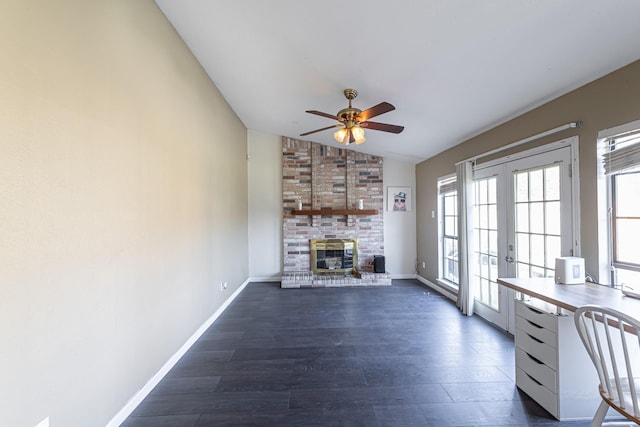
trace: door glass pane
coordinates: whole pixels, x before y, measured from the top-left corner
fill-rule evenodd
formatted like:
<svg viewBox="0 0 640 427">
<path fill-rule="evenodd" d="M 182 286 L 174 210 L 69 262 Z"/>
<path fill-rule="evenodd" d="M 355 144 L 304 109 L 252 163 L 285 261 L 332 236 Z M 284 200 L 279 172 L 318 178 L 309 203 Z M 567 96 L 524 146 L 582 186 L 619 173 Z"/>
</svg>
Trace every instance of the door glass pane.
<svg viewBox="0 0 640 427">
<path fill-rule="evenodd" d="M 489 296 L 490 300 L 489 305 L 492 307 L 498 307 L 499 305 L 499 292 L 498 285 L 496 282 L 492 281 L 490 283 L 490 289 Z"/>
<path fill-rule="evenodd" d="M 479 187 L 476 193 L 477 197 L 476 196 L 476 200 L 478 200 L 478 205 L 481 206 L 486 205 L 487 201 L 487 182 L 483 180 L 478 183 Z"/>
<path fill-rule="evenodd" d="M 559 168 L 547 168 L 545 171 L 545 200 L 560 200 L 560 184 L 559 173 L 560 169 Z"/>
<path fill-rule="evenodd" d="M 488 210 L 486 205 L 480 205 L 479 207 L 478 205 L 479 223 L 479 228 L 482 229 L 486 230 L 487 229 L 489 225 L 488 214 Z"/>
<path fill-rule="evenodd" d="M 531 234 L 530 237 L 530 250 L 528 263 L 538 266 L 544 266 L 545 244 L 544 237 L 543 235 Z M 517 259 L 521 262 L 528 262 L 520 257 Z"/>
<path fill-rule="evenodd" d="M 523 259 L 530 259 L 529 252 L 530 245 L 529 238 L 529 233 L 516 233 L 516 240 L 517 254 Z"/>
<path fill-rule="evenodd" d="M 515 258 L 517 262 L 516 273 L 519 277 L 552 277 L 555 266 L 555 258 L 561 256 L 561 224 L 560 215 L 561 205 L 559 200 L 560 194 L 560 163 L 544 167 L 525 171 L 514 171 L 514 196 L 516 200 L 515 212 L 516 236 L 516 254 Z M 526 184 L 527 190 L 523 188 Z"/>
<path fill-rule="evenodd" d="M 488 236 L 489 230 L 487 229 L 479 228 L 479 243 L 480 243 L 479 247 L 479 251 L 484 254 L 487 254 L 489 249 L 489 245 Z"/>
<path fill-rule="evenodd" d="M 543 203 L 528 203 L 529 210 L 530 226 L 530 233 L 536 233 L 543 234 L 545 230 L 544 223 L 545 225 L 545 220 L 543 208 Z"/>
<path fill-rule="evenodd" d="M 533 170 L 529 172 L 529 201 L 539 201 L 543 200 L 544 194 L 543 177 L 543 170 Z"/>
<path fill-rule="evenodd" d="M 560 206 L 560 201 L 556 202 L 545 202 L 545 219 L 546 233 L 549 234 L 560 235 L 560 221 L 561 217 Z"/>
<path fill-rule="evenodd" d="M 531 266 L 530 271 L 530 277 L 546 277 L 545 274 L 545 269 L 543 268 L 538 267 L 534 266 Z"/>
<path fill-rule="evenodd" d="M 516 206 L 517 213 L 516 214 L 516 232 L 529 232 L 529 214 L 528 205 L 525 203 L 518 203 Z"/>
<path fill-rule="evenodd" d="M 489 213 L 489 227 L 492 231 L 493 230 L 497 229 L 497 211 L 492 209 L 490 209 L 488 215 Z"/>
<path fill-rule="evenodd" d="M 496 281 L 498 274 L 498 260 L 497 256 L 498 236 L 497 205 L 497 177 L 492 177 L 474 181 L 475 196 L 474 215 L 474 251 L 476 264 L 474 281 L 475 289 L 475 298 L 485 305 L 495 310 L 499 310 L 499 287 Z"/>
<path fill-rule="evenodd" d="M 529 200 L 528 189 L 528 173 L 517 173 L 515 176 L 515 186 L 516 202 L 525 202 Z"/>
<path fill-rule="evenodd" d="M 560 252 L 561 244 L 561 236 L 553 236 L 547 235 L 546 238 L 546 246 L 545 244 L 546 254 L 545 267 L 548 269 L 555 269 L 555 259 L 561 256 L 561 250 Z"/>
</svg>

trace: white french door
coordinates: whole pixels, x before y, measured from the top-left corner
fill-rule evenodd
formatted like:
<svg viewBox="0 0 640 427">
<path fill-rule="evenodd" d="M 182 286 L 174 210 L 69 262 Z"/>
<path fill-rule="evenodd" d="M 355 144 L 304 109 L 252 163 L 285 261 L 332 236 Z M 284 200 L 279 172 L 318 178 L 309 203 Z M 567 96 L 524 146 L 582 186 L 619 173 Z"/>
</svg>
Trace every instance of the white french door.
<svg viewBox="0 0 640 427">
<path fill-rule="evenodd" d="M 473 285 L 476 300 L 474 311 L 491 322 L 506 330 L 513 332 L 514 328 L 513 292 L 497 284 L 496 277 L 553 277 L 555 257 L 572 255 L 574 250 L 572 184 L 571 175 L 571 146 L 563 147 L 517 159 L 477 168 L 474 172 L 474 255 L 475 269 Z"/>
</svg>

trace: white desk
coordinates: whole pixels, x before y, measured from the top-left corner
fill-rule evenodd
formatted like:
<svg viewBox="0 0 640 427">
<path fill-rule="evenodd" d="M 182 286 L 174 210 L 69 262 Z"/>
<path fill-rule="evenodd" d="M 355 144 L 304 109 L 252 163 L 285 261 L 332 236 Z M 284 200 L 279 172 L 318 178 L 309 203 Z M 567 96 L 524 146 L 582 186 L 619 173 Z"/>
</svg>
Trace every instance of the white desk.
<svg viewBox="0 0 640 427">
<path fill-rule="evenodd" d="M 497 283 L 534 298 L 532 301 L 516 300 L 516 385 L 559 420 L 575 420 L 592 418 L 601 400 L 597 390 L 598 384 L 596 372 L 577 334 L 572 314 L 579 307 L 586 304 L 597 304 L 610 307 L 636 317 L 640 316 L 640 300 L 624 296 L 619 290 L 591 283 L 574 285 L 566 285 L 556 284 L 552 278 L 498 278 Z"/>
<path fill-rule="evenodd" d="M 598 304 L 612 308 L 635 317 L 640 317 L 640 300 L 624 296 L 620 291 L 609 287 L 590 283 L 570 285 L 556 284 L 552 278 L 498 278 L 497 282 L 504 286 L 573 312 L 580 306 L 588 304 Z"/>
</svg>

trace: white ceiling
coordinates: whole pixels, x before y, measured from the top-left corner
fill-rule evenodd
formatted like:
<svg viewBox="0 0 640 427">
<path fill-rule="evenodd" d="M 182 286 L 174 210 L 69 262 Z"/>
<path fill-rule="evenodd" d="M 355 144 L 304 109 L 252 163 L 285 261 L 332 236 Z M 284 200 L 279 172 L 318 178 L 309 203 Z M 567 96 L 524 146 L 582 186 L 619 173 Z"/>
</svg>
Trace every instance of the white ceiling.
<svg viewBox="0 0 640 427">
<path fill-rule="evenodd" d="M 298 138 L 301 133 L 337 123 L 330 119 L 305 113 L 308 108 L 334 114 L 348 105 L 342 90 L 353 87 L 360 93 L 352 105 L 363 110 L 385 100 L 393 104 L 397 110 L 376 117 L 374 121 L 406 126 L 400 135 L 366 130 L 367 141 L 350 149 L 416 163 L 634 61 L 640 59 L 640 0 L 423 0 L 315 1 L 289 0 L 155 0 L 247 128 L 251 130 Z M 301 139 L 337 146 L 330 129 Z"/>
</svg>

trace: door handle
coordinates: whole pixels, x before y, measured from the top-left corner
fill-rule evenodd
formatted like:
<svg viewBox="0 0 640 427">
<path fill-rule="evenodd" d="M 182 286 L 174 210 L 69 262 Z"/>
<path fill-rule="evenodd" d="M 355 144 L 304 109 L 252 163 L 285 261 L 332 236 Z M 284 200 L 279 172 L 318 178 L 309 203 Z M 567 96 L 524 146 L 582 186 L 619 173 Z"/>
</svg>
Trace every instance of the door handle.
<svg viewBox="0 0 640 427">
<path fill-rule="evenodd" d="M 513 263 L 514 262 L 514 258 L 510 256 L 506 256 L 505 259 L 505 261 L 509 263 Z"/>
</svg>

